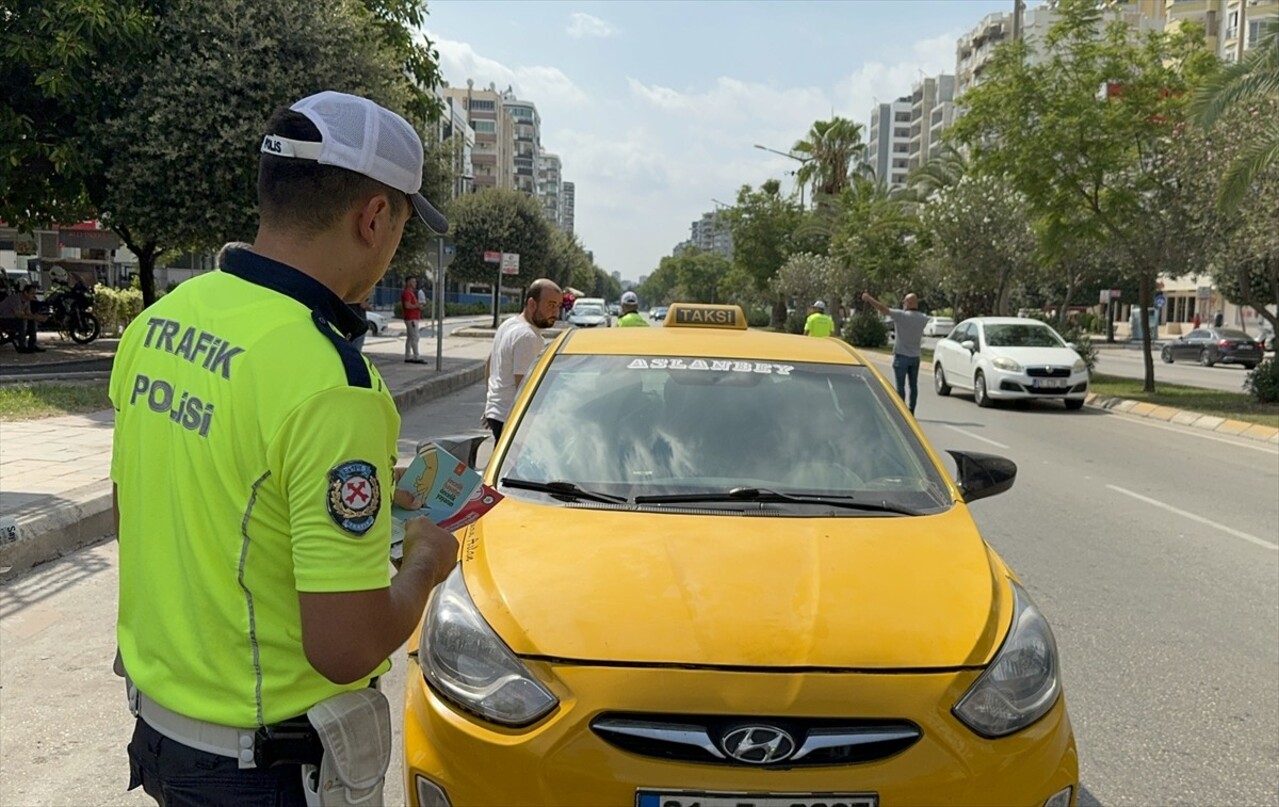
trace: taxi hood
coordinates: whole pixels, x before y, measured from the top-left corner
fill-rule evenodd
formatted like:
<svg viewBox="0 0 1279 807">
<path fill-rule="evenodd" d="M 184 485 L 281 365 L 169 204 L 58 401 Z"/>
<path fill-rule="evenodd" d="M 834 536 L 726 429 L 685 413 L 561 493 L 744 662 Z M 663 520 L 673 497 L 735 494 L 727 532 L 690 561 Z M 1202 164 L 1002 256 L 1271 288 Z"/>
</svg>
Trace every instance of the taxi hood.
<svg viewBox="0 0 1279 807">
<path fill-rule="evenodd" d="M 463 569 L 467 588 L 482 615 L 516 654 L 572 661 L 781 668 L 880 669 L 951 668 L 986 664 L 997 648 L 1012 615 L 1007 570 L 982 540 L 962 503 L 933 516 L 812 518 L 626 512 L 531 503 L 509 496 L 462 536 Z"/>
</svg>

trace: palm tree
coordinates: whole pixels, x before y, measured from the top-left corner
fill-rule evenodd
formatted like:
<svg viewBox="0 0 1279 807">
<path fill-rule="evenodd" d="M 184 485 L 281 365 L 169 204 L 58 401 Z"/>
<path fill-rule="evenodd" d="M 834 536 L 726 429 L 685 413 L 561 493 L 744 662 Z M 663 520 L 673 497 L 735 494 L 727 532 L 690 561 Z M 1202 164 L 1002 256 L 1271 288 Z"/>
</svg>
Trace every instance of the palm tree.
<svg viewBox="0 0 1279 807">
<path fill-rule="evenodd" d="M 967 155 L 952 143 L 946 142 L 936 156 L 925 163 L 911 170 L 907 178 L 907 188 L 916 203 L 924 203 L 934 192 L 956 185 L 970 169 L 971 163 Z"/>
<path fill-rule="evenodd" d="M 1242 60 L 1224 67 L 1206 81 L 1197 93 L 1192 103 L 1192 109 L 1205 127 L 1211 126 L 1235 106 L 1266 102 L 1279 102 L 1279 20 L 1273 20 L 1264 27 L 1257 47 L 1246 54 Z M 1237 207 L 1247 195 L 1257 176 L 1272 164 L 1279 163 L 1279 119 L 1271 119 L 1261 135 L 1246 145 L 1235 158 L 1224 175 L 1218 200 L 1221 207 L 1228 211 Z"/>
<path fill-rule="evenodd" d="M 797 172 L 797 180 L 801 185 L 814 184 L 814 199 L 819 205 L 836 196 L 849 186 L 853 172 L 861 170 L 866 146 L 862 141 L 862 126 L 856 122 L 837 116 L 827 121 L 816 121 L 805 139 L 798 141 L 791 150 L 807 157 Z"/>
</svg>

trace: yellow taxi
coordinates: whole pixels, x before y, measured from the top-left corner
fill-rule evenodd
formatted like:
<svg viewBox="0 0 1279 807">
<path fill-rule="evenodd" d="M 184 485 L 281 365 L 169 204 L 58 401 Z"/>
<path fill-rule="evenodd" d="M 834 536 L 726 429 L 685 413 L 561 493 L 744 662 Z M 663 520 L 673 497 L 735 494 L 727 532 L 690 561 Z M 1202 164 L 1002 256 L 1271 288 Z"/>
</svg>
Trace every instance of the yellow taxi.
<svg viewBox="0 0 1279 807">
<path fill-rule="evenodd" d="M 506 499 L 459 535 L 461 563 L 433 593 L 410 655 L 404 717 L 405 787 L 412 805 L 615 805 L 622 807 L 861 807 L 950 804 L 1067 807 L 1078 799 L 1078 765 L 1053 632 L 1012 571 L 980 536 L 967 503 L 1009 489 L 1017 468 L 1001 457 L 955 451 L 956 483 L 878 371 L 844 342 L 749 330 L 737 306 L 671 306 L 663 328 L 570 330 L 553 342 L 529 375 L 484 474 Z"/>
</svg>

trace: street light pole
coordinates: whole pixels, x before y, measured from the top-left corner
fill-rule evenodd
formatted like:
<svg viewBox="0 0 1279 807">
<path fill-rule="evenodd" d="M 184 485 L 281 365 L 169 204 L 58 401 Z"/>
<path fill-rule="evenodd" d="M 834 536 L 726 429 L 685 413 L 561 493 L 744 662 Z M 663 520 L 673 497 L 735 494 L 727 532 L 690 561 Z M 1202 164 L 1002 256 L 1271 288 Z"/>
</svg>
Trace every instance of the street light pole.
<svg viewBox="0 0 1279 807">
<path fill-rule="evenodd" d="M 790 152 L 784 152 L 758 144 L 754 144 L 754 148 L 786 157 L 801 163 L 805 164 L 812 160 L 812 157 L 801 157 Z M 805 185 L 798 182 L 798 177 L 796 172 L 797 183 L 799 186 L 801 198 L 801 208 L 805 208 Z"/>
</svg>

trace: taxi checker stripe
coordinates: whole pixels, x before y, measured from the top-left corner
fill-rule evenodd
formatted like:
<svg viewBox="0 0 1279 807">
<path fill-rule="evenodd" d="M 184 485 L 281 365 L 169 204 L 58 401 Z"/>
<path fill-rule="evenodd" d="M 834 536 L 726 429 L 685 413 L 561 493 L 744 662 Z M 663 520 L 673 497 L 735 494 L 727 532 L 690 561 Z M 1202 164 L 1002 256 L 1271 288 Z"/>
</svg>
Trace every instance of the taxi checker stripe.
<svg viewBox="0 0 1279 807">
<path fill-rule="evenodd" d="M 245 583 L 244 574 L 250 542 L 248 527 L 257 498 L 260 486 L 271 476 L 269 469 L 253 483 L 249 500 L 242 520 L 241 531 L 243 538 L 237 576 L 237 581 L 244 592 L 249 619 L 249 632 L 255 675 L 255 696 L 256 722 L 258 726 L 264 726 L 262 695 L 262 673 L 260 661 L 260 651 L 257 638 L 255 613 L 252 593 Z"/>
</svg>

